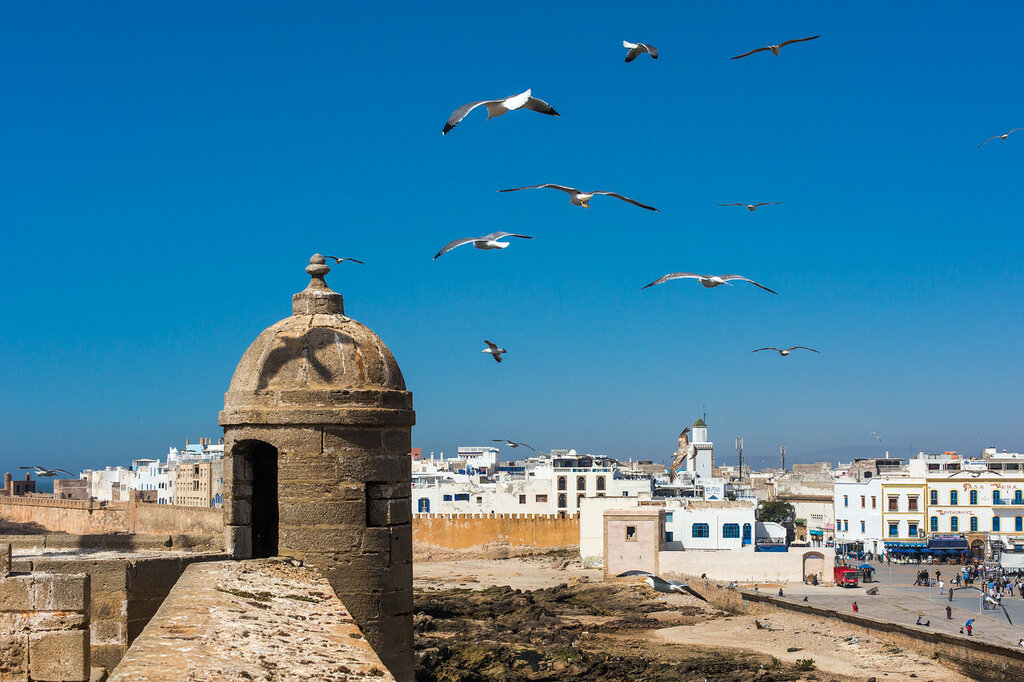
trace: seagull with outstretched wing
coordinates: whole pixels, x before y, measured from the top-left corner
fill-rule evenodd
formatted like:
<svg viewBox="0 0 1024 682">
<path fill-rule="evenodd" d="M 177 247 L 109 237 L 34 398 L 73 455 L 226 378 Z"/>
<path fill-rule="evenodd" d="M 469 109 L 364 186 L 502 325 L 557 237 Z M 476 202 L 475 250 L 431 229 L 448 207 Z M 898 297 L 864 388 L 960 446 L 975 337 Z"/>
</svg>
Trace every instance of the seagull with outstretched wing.
<svg viewBox="0 0 1024 682">
<path fill-rule="evenodd" d="M 745 57 L 761 51 L 771 51 L 775 56 L 779 56 L 782 47 L 795 43 L 813 40 L 822 36 L 817 35 L 811 37 L 788 40 L 778 44 L 770 45 L 752 50 L 746 53 L 730 58 L 731 59 L 737 59 Z"/>
<path fill-rule="evenodd" d="M 480 352 L 491 354 L 497 363 L 501 363 L 503 354 L 507 353 L 507 349 L 501 348 L 489 340 L 485 340 L 485 343 L 488 347 Z"/>
<path fill-rule="evenodd" d="M 749 212 L 754 212 L 757 207 L 768 205 L 778 205 L 786 203 L 784 202 L 762 202 L 754 204 L 737 203 L 719 204 L 718 205 L 723 207 L 730 206 L 741 206 L 747 208 Z"/>
<path fill-rule="evenodd" d="M 58 468 L 52 469 L 47 469 L 37 465 L 35 466 L 21 466 L 20 469 L 32 469 L 36 475 L 42 477 L 55 477 L 57 472 L 61 472 L 72 476 L 75 475 L 66 470 Z"/>
<path fill-rule="evenodd" d="M 623 40 L 623 47 L 629 48 L 625 58 L 626 64 L 637 58 L 640 54 L 649 53 L 653 60 L 658 60 L 658 49 L 651 45 L 642 43 L 633 43 Z"/>
<path fill-rule="evenodd" d="M 702 275 L 694 273 L 677 272 L 668 274 L 643 287 L 645 289 L 672 280 L 689 278 L 699 280 L 700 284 L 707 288 L 712 288 L 724 284 L 731 284 L 731 281 L 736 280 L 745 281 L 773 294 L 778 293 L 750 279 L 740 275 L 735 274 L 723 275 L 719 276 L 713 275 Z"/>
<path fill-rule="evenodd" d="M 524 235 L 504 232 L 495 232 L 481 237 L 456 239 L 450 242 L 441 249 L 433 258 L 435 260 L 445 253 L 465 244 L 472 244 L 475 248 L 483 250 L 494 250 L 507 248 L 511 243 L 498 240 L 509 237 L 532 239 L 532 237 Z"/>
<path fill-rule="evenodd" d="M 334 260 L 337 265 L 343 262 L 348 261 L 360 264 L 365 264 L 363 261 L 348 257 L 343 257 L 327 256 L 325 257 Z"/>
<path fill-rule="evenodd" d="M 528 90 L 522 93 L 501 99 L 495 100 L 471 102 L 460 107 L 452 113 L 442 130 L 443 136 L 451 130 L 472 110 L 481 105 L 486 107 L 488 114 L 488 120 L 518 109 L 525 108 L 543 114 L 554 116 L 560 116 L 557 111 L 546 102 L 540 99 L 532 97 L 532 90 Z"/>
<path fill-rule="evenodd" d="M 673 580 L 665 580 L 654 574 L 649 572 L 636 570 L 631 570 L 619 574 L 615 577 L 644 576 L 644 582 L 658 592 L 671 593 L 689 594 L 705 602 L 708 600 L 694 590 L 685 583 Z"/>
<path fill-rule="evenodd" d="M 493 439 L 493 442 L 503 442 L 507 444 L 511 448 L 526 447 L 535 452 L 537 451 L 532 447 L 527 444 L 523 443 L 516 442 L 506 439 Z"/>
<path fill-rule="evenodd" d="M 783 357 L 790 355 L 793 350 L 800 349 L 808 350 L 816 353 L 820 353 L 820 351 L 808 347 L 800 346 L 795 346 L 787 349 L 783 349 L 772 347 L 768 347 L 756 349 L 750 352 L 754 353 L 767 350 L 776 351 Z"/>
<path fill-rule="evenodd" d="M 999 135 L 994 136 L 990 138 L 982 143 L 976 147 L 979 149 L 986 144 L 996 139 L 1006 140 L 1010 134 L 1016 131 L 1024 129 L 1019 127 L 1018 127 Z"/>
<path fill-rule="evenodd" d="M 595 191 L 585 192 L 575 188 L 554 184 L 544 184 L 497 190 L 500 192 L 510 192 L 528 189 L 547 188 L 554 189 L 565 192 L 569 195 L 571 204 L 577 206 L 581 206 L 585 208 L 589 208 L 589 202 L 594 195 L 603 195 L 610 196 L 651 211 L 660 212 L 655 208 L 614 192 L 602 191 Z"/>
</svg>

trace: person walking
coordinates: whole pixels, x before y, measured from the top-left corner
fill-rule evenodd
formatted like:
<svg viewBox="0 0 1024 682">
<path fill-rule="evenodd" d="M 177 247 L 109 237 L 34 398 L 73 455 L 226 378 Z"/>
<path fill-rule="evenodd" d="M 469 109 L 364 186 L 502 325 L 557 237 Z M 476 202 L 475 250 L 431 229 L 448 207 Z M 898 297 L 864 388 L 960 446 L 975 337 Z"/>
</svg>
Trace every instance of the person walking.
<svg viewBox="0 0 1024 682">
<path fill-rule="evenodd" d="M 856 602 L 854 601 L 852 604 L 852 609 L 854 613 L 858 612 L 858 606 Z"/>
<path fill-rule="evenodd" d="M 973 636 L 973 629 L 972 625 L 974 621 L 974 618 L 967 620 L 964 627 L 965 627 L 968 636 Z"/>
<path fill-rule="evenodd" d="M 947 620 L 952 620 L 951 607 L 947 605 L 946 607 L 945 607 Z"/>
</svg>

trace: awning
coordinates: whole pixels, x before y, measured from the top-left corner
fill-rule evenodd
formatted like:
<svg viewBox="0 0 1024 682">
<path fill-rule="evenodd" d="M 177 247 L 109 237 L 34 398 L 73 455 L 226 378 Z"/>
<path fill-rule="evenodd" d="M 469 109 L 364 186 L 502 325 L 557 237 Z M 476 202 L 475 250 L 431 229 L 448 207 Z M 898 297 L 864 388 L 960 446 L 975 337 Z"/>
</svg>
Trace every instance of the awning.
<svg viewBox="0 0 1024 682">
<path fill-rule="evenodd" d="M 922 542 L 885 542 L 886 549 L 916 549 L 926 547 L 926 543 Z"/>
<path fill-rule="evenodd" d="M 809 534 L 813 536 L 820 536 L 824 535 L 822 530 L 812 529 L 813 530 L 809 530 Z"/>
<path fill-rule="evenodd" d="M 960 538 L 955 539 L 933 539 L 929 540 L 928 545 L 931 549 L 944 549 L 957 551 L 961 550 L 965 551 L 968 550 L 968 544 L 966 539 Z"/>
</svg>

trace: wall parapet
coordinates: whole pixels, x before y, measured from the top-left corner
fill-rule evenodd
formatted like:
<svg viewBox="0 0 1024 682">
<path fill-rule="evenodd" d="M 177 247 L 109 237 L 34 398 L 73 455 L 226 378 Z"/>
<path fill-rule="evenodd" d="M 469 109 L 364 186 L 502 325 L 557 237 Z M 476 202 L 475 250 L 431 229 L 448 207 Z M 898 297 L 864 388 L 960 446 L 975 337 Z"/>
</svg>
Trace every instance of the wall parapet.
<svg viewBox="0 0 1024 682">
<path fill-rule="evenodd" d="M 414 543 L 433 547 L 459 550 L 499 542 L 515 546 L 552 547 L 579 546 L 579 516 L 563 516 L 555 514 L 504 514 L 484 513 L 428 514 L 413 514 L 412 530 Z"/>
</svg>

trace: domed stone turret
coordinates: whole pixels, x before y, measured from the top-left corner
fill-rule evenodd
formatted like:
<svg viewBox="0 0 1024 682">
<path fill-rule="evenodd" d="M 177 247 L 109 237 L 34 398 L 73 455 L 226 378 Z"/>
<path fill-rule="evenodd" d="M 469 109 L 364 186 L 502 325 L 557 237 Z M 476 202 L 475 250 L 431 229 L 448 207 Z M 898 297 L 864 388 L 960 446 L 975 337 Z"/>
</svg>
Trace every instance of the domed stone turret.
<svg viewBox="0 0 1024 682">
<path fill-rule="evenodd" d="M 262 332 L 244 354 L 234 373 L 219 420 L 225 431 L 224 479 L 226 548 L 237 558 L 283 555 L 298 557 L 322 570 L 383 661 L 399 681 L 413 679 L 412 638 L 411 427 L 415 421 L 411 396 L 391 351 L 368 327 L 344 315 L 342 296 L 328 287 L 324 278 L 331 270 L 317 253 L 305 270 L 312 278 L 306 289 L 293 296 L 293 314 Z"/>
</svg>

